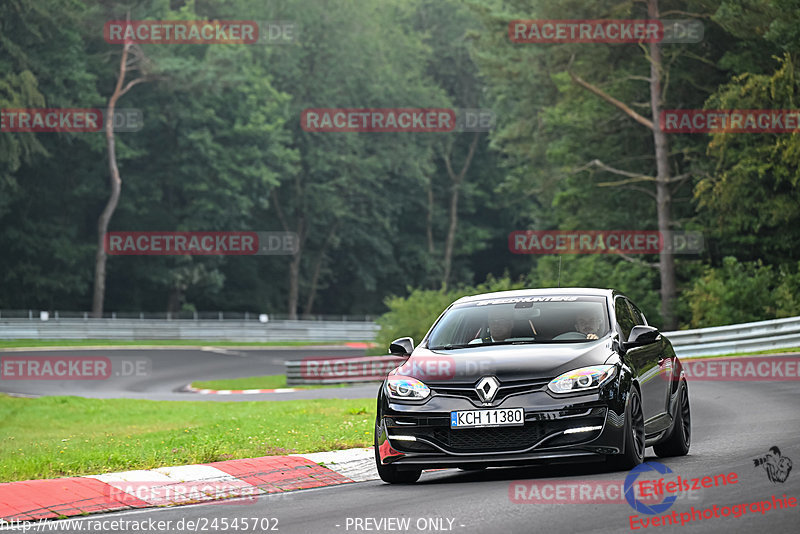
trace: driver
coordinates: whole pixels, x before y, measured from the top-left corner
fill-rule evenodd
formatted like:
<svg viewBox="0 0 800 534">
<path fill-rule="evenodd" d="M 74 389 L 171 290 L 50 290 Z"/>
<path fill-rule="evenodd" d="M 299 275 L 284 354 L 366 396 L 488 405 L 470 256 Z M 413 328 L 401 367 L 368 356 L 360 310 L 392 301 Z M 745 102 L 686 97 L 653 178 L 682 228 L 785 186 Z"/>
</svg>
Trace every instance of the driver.
<svg viewBox="0 0 800 534">
<path fill-rule="evenodd" d="M 489 332 L 492 341 L 503 341 L 510 337 L 513 326 L 513 307 L 505 305 L 495 306 L 490 308 L 488 315 Z"/>
<path fill-rule="evenodd" d="M 470 341 L 469 344 L 498 342 L 503 341 L 510 337 L 513 327 L 514 322 L 513 313 L 513 307 L 506 305 L 496 305 L 490 307 L 488 313 L 488 335 L 483 338 L 477 338 Z"/>
<path fill-rule="evenodd" d="M 576 331 L 586 335 L 586 339 L 598 339 L 598 334 L 601 327 L 602 320 L 599 314 L 596 313 L 591 310 L 583 310 L 576 316 L 575 327 Z"/>
</svg>

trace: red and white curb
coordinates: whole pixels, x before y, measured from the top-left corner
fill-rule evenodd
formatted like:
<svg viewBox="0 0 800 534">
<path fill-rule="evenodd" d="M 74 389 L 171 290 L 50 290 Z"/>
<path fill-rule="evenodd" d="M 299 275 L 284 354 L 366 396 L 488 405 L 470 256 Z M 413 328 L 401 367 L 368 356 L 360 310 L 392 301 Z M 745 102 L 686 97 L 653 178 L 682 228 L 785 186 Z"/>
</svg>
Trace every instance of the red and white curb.
<svg viewBox="0 0 800 534">
<path fill-rule="evenodd" d="M 223 504 L 248 504 L 256 501 L 258 495 L 329 486 L 377 479 L 372 448 L 365 448 L 298 455 L 261 457 L 185 466 L 166 467 L 149 470 L 138 470 L 88 476 L 0 483 L 0 527 L 13 522 L 46 519 L 138 508 L 204 503 Z"/>
<path fill-rule="evenodd" d="M 244 394 L 282 393 L 297 392 L 296 388 L 257 389 L 235 390 L 199 389 L 187 384 L 183 389 L 185 391 L 200 394 L 214 394 L 221 395 Z"/>
</svg>

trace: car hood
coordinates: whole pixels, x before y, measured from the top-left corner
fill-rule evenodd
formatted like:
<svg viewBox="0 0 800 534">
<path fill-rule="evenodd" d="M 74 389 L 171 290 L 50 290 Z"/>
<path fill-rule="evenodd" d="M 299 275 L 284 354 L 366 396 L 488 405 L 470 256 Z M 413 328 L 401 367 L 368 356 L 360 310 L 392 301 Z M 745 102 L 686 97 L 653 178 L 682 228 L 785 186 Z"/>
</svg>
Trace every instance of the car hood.
<svg viewBox="0 0 800 534">
<path fill-rule="evenodd" d="M 501 381 L 553 378 L 565 372 L 585 366 L 604 364 L 613 352 L 610 336 L 593 342 L 511 345 L 503 345 L 434 351 L 418 347 L 404 364 L 395 370 L 395 374 L 413 377 L 426 382 L 473 382 L 483 376 L 494 376 Z"/>
</svg>

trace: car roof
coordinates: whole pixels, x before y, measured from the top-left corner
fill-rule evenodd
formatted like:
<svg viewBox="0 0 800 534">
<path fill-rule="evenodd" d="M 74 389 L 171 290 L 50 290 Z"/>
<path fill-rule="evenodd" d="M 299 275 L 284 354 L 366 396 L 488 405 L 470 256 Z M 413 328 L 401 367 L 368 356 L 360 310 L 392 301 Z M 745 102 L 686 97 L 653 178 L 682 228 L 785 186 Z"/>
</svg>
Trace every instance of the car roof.
<svg viewBox="0 0 800 534">
<path fill-rule="evenodd" d="M 573 295 L 590 296 L 601 296 L 610 298 L 619 293 L 618 291 L 611 289 L 589 288 L 548 288 L 526 289 L 503 291 L 466 296 L 456 300 L 453 304 L 459 304 L 493 298 L 507 298 L 533 296 Z"/>
</svg>

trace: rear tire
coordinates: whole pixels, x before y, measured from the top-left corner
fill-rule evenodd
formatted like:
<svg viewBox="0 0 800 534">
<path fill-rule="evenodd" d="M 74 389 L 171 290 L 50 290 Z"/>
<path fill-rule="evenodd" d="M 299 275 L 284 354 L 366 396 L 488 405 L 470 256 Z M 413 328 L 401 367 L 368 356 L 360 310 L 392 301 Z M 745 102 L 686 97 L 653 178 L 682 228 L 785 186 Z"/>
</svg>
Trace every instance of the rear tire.
<svg viewBox="0 0 800 534">
<path fill-rule="evenodd" d="M 422 469 L 404 470 L 399 470 L 395 465 L 384 465 L 381 463 L 377 440 L 379 429 L 378 422 L 376 419 L 374 442 L 374 448 L 376 467 L 380 478 L 385 482 L 392 484 L 411 484 L 415 482 L 420 478 Z"/>
<path fill-rule="evenodd" d="M 669 457 L 682 456 L 687 454 L 689 450 L 691 442 L 691 416 L 688 395 L 688 387 L 685 381 L 682 381 L 679 387 L 679 393 L 678 406 L 676 410 L 676 414 L 670 434 L 668 438 L 662 442 L 654 446 L 654 452 L 660 457 Z"/>
<path fill-rule="evenodd" d="M 632 387 L 630 391 L 628 401 L 626 405 L 625 424 L 624 453 L 612 455 L 607 458 L 608 465 L 613 469 L 619 471 L 627 471 L 637 466 L 643 462 L 644 458 L 645 444 L 644 421 L 640 396 L 636 388 Z"/>
</svg>

